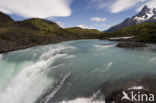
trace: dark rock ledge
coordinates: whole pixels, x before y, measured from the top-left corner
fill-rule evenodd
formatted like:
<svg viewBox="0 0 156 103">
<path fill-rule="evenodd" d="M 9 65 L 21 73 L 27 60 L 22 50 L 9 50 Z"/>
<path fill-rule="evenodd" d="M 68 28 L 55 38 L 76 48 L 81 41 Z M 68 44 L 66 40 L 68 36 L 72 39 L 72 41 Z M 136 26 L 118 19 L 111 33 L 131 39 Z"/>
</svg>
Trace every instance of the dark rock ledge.
<svg viewBox="0 0 156 103">
<path fill-rule="evenodd" d="M 135 48 L 144 47 L 148 47 L 148 45 L 143 43 L 131 42 L 127 43 L 121 43 L 117 44 L 117 47 L 124 48 Z"/>
<path fill-rule="evenodd" d="M 139 77 L 137 78 L 121 80 L 118 80 L 110 82 L 104 83 L 101 92 L 105 95 L 105 99 L 106 103 L 156 103 L 156 76 L 155 78 L 153 77 Z M 143 101 L 133 101 L 129 100 L 126 99 L 122 100 L 123 95 L 123 91 L 128 94 L 128 95 L 130 99 L 132 95 L 131 94 L 132 92 L 137 95 L 136 98 L 138 100 L 139 96 L 140 96 L 141 99 L 139 100 L 143 99 Z M 154 94 L 154 101 L 145 101 L 146 97 L 141 98 L 142 94 L 147 94 L 148 97 L 146 98 L 148 99 L 150 98 L 150 94 Z M 139 87 L 139 86 L 144 88 L 134 89 L 135 88 Z"/>
</svg>

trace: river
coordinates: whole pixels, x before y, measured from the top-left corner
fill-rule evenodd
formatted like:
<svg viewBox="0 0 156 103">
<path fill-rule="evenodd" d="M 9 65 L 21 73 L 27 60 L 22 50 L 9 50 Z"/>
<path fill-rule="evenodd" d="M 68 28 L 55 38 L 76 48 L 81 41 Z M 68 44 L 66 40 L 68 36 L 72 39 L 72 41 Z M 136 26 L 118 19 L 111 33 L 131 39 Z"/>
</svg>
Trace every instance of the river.
<svg viewBox="0 0 156 103">
<path fill-rule="evenodd" d="M 130 75 L 137 75 L 143 73 L 151 74 L 156 74 L 156 51 L 148 48 L 140 49 L 128 49 L 120 48 L 116 47 L 117 42 L 104 41 L 96 40 L 74 40 L 76 41 L 71 41 L 48 45 L 42 46 L 38 46 L 22 50 L 15 51 L 4 54 L 0 54 L 0 103 L 105 103 L 103 94 L 100 94 L 100 85 L 104 83 L 109 80 L 115 80 L 120 78 L 124 78 Z"/>
</svg>

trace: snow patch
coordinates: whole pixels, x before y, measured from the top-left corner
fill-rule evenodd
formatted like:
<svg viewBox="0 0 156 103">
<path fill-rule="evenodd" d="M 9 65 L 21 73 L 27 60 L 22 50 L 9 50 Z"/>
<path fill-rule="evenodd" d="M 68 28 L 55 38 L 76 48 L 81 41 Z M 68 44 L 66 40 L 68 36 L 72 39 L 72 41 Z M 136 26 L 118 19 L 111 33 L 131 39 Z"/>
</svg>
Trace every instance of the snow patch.
<svg viewBox="0 0 156 103">
<path fill-rule="evenodd" d="M 154 14 L 155 8 L 149 8 L 151 9 L 144 14 L 146 15 L 140 16 L 142 17 L 137 16 L 133 19 L 137 21 L 140 22 L 145 21 L 149 19 L 154 16 L 155 12 Z"/>
<path fill-rule="evenodd" d="M 133 36 L 129 36 L 127 37 L 122 37 L 110 38 L 110 40 L 114 40 L 123 39 L 130 39 L 135 37 Z"/>
</svg>

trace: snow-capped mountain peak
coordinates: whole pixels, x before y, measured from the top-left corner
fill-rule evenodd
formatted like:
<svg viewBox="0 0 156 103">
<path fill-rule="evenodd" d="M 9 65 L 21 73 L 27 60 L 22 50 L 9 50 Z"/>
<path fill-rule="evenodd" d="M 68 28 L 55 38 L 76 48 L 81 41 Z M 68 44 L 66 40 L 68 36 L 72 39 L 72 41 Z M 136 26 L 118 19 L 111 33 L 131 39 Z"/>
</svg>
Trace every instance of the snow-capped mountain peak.
<svg viewBox="0 0 156 103">
<path fill-rule="evenodd" d="M 123 22 L 119 24 L 114 26 L 104 32 L 112 32 L 120 29 L 125 27 L 134 25 L 145 22 L 156 22 L 156 8 L 151 8 L 145 5 L 139 13 L 131 18 L 128 18 L 123 21 Z"/>
<path fill-rule="evenodd" d="M 138 23 L 141 22 L 151 19 L 156 19 L 156 8 L 150 8 L 145 5 L 143 9 L 142 9 L 140 13 L 133 17 L 133 20 L 136 20 Z"/>
</svg>

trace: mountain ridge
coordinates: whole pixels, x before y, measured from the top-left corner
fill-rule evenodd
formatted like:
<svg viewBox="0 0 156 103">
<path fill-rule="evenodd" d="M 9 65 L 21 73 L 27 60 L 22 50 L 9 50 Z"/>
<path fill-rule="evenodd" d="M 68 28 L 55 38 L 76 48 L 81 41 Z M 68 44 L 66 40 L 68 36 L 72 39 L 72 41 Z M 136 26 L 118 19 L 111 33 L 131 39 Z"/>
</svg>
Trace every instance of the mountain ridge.
<svg viewBox="0 0 156 103">
<path fill-rule="evenodd" d="M 130 18 L 125 19 L 124 21 L 114 26 L 113 26 L 105 31 L 103 32 L 113 32 L 117 30 L 121 29 L 125 27 L 131 26 L 142 23 L 147 22 L 156 22 L 156 8 L 149 8 L 146 4 L 139 13 L 134 16 L 133 16 Z"/>
</svg>

